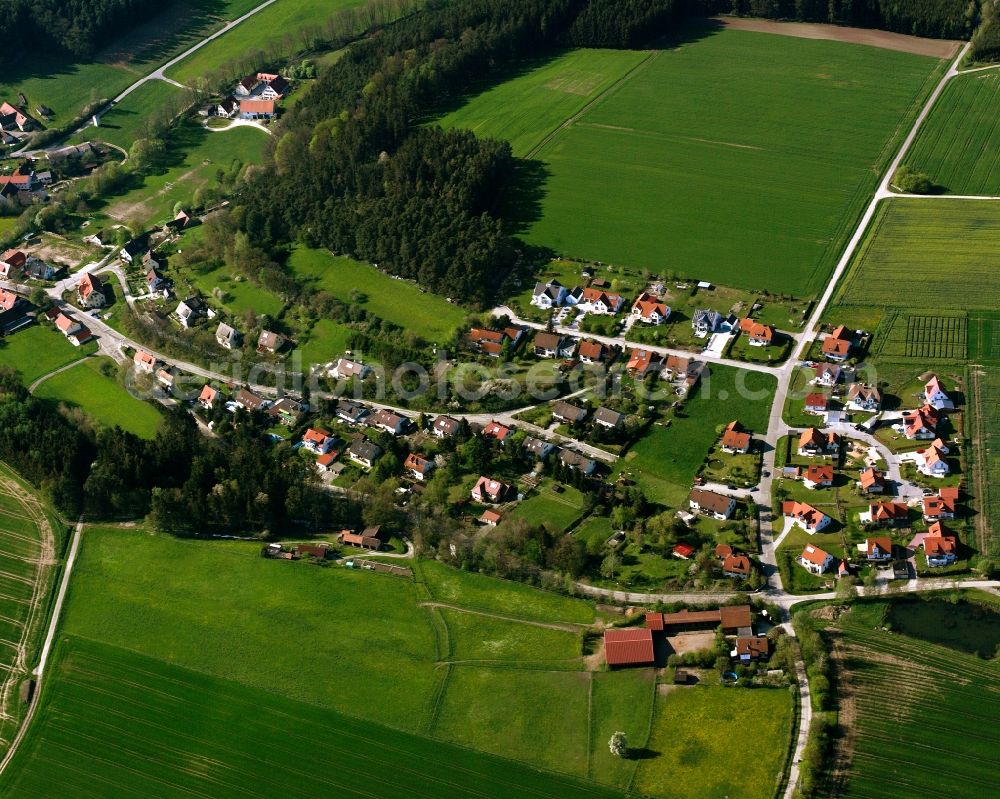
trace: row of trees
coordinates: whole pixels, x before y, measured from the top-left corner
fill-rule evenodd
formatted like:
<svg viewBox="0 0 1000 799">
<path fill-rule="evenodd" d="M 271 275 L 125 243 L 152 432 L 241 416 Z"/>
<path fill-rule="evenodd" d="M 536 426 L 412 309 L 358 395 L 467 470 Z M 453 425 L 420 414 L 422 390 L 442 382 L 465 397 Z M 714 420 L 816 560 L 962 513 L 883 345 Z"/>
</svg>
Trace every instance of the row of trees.
<svg viewBox="0 0 1000 799">
<path fill-rule="evenodd" d="M 974 30 L 979 21 L 980 9 L 977 0 L 861 0 L 690 0 L 691 6 L 705 13 L 729 13 L 738 15 L 847 25 L 869 28 L 877 28 L 915 35 L 943 38 L 965 38 Z"/>
<path fill-rule="evenodd" d="M 16 43 L 17 47 L 47 50 L 54 46 L 78 57 L 91 57 L 105 42 L 163 9 L 163 0 L 4 0 L 0 5 L 0 37 L 7 43 Z M 4 46 L 0 59 L 11 59 L 17 52 L 14 47 Z"/>
</svg>

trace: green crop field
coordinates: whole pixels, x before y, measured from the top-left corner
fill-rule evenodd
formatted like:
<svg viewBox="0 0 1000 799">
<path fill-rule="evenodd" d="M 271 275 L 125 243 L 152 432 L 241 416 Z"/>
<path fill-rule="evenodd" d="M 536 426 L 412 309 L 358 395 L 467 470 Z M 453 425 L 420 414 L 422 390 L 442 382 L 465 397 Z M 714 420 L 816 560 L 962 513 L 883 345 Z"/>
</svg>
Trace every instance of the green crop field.
<svg viewBox="0 0 1000 799">
<path fill-rule="evenodd" d="M 908 312 L 891 308 L 886 313 L 884 321 L 875 328 L 875 337 L 868 354 L 874 359 L 897 358 L 912 358 L 922 362 L 935 361 L 965 361 L 969 351 L 969 315 L 962 311 L 929 309 L 925 310 L 912 309 Z M 842 316 L 840 306 L 831 312 L 830 316 L 839 320 Z"/>
<path fill-rule="evenodd" d="M 258 163 L 262 161 L 267 134 L 255 128 L 243 126 L 229 130 L 213 132 L 195 123 L 188 122 L 172 129 L 168 143 L 169 165 L 156 173 L 143 176 L 139 184 L 123 195 L 110 199 L 106 210 L 108 215 L 119 221 L 137 221 L 145 225 L 164 221 L 172 216 L 172 209 L 177 202 L 188 203 L 197 189 L 214 181 L 218 170 L 228 171 L 236 160 L 242 164 Z"/>
<path fill-rule="evenodd" d="M 975 457 L 974 467 L 981 479 L 974 484 L 973 491 L 978 494 L 978 508 L 983 517 L 981 531 L 985 540 L 979 542 L 980 548 L 995 558 L 1000 551 L 1000 404 L 996 401 L 1000 393 L 1000 369 L 974 366 L 969 368 L 971 389 L 969 398 L 972 421 L 972 451 Z"/>
<path fill-rule="evenodd" d="M 950 799 L 977 798 L 990 794 L 995 783 L 995 755 L 1000 743 L 995 721 L 1000 710 L 1000 697 L 996 689 L 1000 675 L 1000 663 L 931 642 L 884 631 L 886 604 L 857 606 L 840 618 L 834 639 L 842 720 L 853 719 L 852 734 L 842 737 L 838 755 L 848 762 L 844 770 L 845 783 L 841 796 L 919 799 L 946 796 Z M 952 621 L 955 613 L 945 613 Z"/>
<path fill-rule="evenodd" d="M 444 127 L 469 129 L 481 137 L 498 138 L 510 142 L 515 156 L 525 157 L 541 144 L 544 138 L 623 78 L 652 55 L 648 52 L 613 50 L 582 49 L 569 52 L 559 57 L 521 65 L 518 76 L 472 95 L 455 110 L 439 121 Z M 498 109 L 507 109 L 505 113 L 498 114 Z"/>
<path fill-rule="evenodd" d="M 1000 312 L 984 312 L 973 313 L 969 318 L 968 343 L 968 359 L 975 361 L 1000 361 Z"/>
<path fill-rule="evenodd" d="M 615 474 L 625 473 L 638 482 L 653 501 L 677 507 L 683 503 L 700 466 L 718 436 L 716 428 L 737 418 L 748 429 L 759 435 L 766 430 L 769 412 L 776 383 L 774 377 L 767 374 L 711 365 L 709 378 L 704 380 L 685 404 L 682 416 L 674 417 L 668 427 L 655 423 L 615 466 Z"/>
<path fill-rule="evenodd" d="M 162 417 L 154 405 L 133 396 L 114 378 L 103 375 L 100 366 L 113 363 L 106 358 L 91 358 L 84 362 L 49 378 L 39 385 L 35 393 L 39 398 L 56 401 L 70 408 L 78 408 L 99 425 L 111 427 L 118 426 L 145 438 L 152 438 L 158 430 Z"/>
<path fill-rule="evenodd" d="M 535 621 L 573 623 L 587 625 L 592 624 L 595 618 L 593 606 L 587 602 L 553 593 L 542 592 L 523 584 L 456 570 L 435 561 L 421 561 L 420 574 L 433 600 L 449 604 L 458 604 L 467 608 Z"/>
<path fill-rule="evenodd" d="M 996 310 L 1000 289 L 995 278 L 995 265 L 1000 256 L 1000 204 L 984 201 L 893 199 L 882 204 L 838 291 L 837 300 L 842 305 L 870 306 L 875 302 L 889 308 L 909 309 L 913 307 L 964 310 Z"/>
<path fill-rule="evenodd" d="M 959 194 L 1000 194 L 1000 127 L 997 123 L 996 110 L 1000 105 L 1000 73 L 989 71 L 957 77 L 948 84 L 921 128 L 903 163 L 915 170 L 927 173 L 933 182 L 948 192 Z"/>
<path fill-rule="evenodd" d="M 785 689 L 741 690 L 714 685 L 675 689 L 666 695 L 657 696 L 652 731 L 647 748 L 659 756 L 640 761 L 634 787 L 647 794 L 670 784 L 669 795 L 674 799 L 726 799 L 733 796 L 742 799 L 771 799 L 783 768 L 792 722 L 792 695 Z M 680 771 L 686 773 L 686 779 L 675 778 Z"/>
<path fill-rule="evenodd" d="M 88 344 L 78 348 L 71 344 L 51 326 L 33 325 L 14 334 L 0 338 L 0 365 L 7 366 L 18 371 L 25 386 L 29 386 L 37 379 L 61 367 L 92 353 L 96 348 L 96 344 Z"/>
<path fill-rule="evenodd" d="M 0 793 L 6 796 L 62 796 L 122 799 L 139 796 L 176 797 L 336 797 L 364 799 L 395 799 L 402 796 L 424 799 L 502 796 L 512 799 L 610 799 L 621 795 L 609 789 L 359 720 L 308 704 L 179 667 L 126 650 L 74 637 L 63 638 L 42 711 L 14 761 L 0 780 Z"/>
<path fill-rule="evenodd" d="M 473 124 L 480 135 L 513 135 L 521 150 L 538 132 L 556 127 L 546 105 L 555 91 L 588 92 L 584 108 L 576 97 L 559 103 L 571 119 L 536 151 L 529 150 L 537 185 L 521 188 L 540 203 L 537 215 L 517 221 L 526 240 L 565 255 L 696 277 L 727 285 L 774 290 L 798 296 L 814 294 L 822 286 L 889 159 L 943 66 L 935 59 L 845 43 L 816 41 L 733 30 L 694 32 L 692 41 L 653 53 L 621 81 L 612 80 L 635 64 L 635 54 L 566 54 L 491 91 L 491 100 L 476 99 L 441 119 L 442 125 Z M 521 122 L 533 112 L 545 123 Z"/>
<path fill-rule="evenodd" d="M 334 256 L 326 251 L 299 247 L 294 250 L 289 259 L 289 266 L 295 275 L 304 280 L 317 291 L 325 291 L 346 303 L 360 301 L 363 307 L 376 316 L 415 333 L 432 342 L 447 342 L 465 317 L 465 311 L 459 306 L 448 302 L 440 296 L 423 291 L 413 283 L 394 279 L 371 266 L 348 258 Z"/>
<path fill-rule="evenodd" d="M 88 127 L 73 137 L 70 141 L 105 141 L 128 150 L 135 140 L 142 137 L 143 126 L 147 124 L 151 115 L 156 113 L 172 98 L 181 94 L 182 90 L 164 81 L 152 80 L 141 85 L 101 118 L 99 127 Z"/>
<path fill-rule="evenodd" d="M 341 9 L 359 5 L 361 0 L 278 0 L 274 4 L 262 10 L 238 26 L 194 53 L 168 70 L 167 76 L 187 85 L 197 85 L 198 79 L 230 61 L 247 57 L 247 53 L 266 51 L 271 47 L 278 46 L 304 29 L 322 25 Z M 267 65 L 260 64 L 261 69 Z"/>
</svg>

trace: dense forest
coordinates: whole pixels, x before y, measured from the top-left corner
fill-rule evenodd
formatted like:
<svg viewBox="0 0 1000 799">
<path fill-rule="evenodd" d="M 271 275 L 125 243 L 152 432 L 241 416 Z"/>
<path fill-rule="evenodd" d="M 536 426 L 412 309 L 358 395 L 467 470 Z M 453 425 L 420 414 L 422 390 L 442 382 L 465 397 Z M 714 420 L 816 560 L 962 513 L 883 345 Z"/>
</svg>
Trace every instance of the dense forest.
<svg viewBox="0 0 1000 799">
<path fill-rule="evenodd" d="M 38 48 L 47 52 L 55 48 L 61 49 L 77 57 L 85 58 L 91 56 L 112 38 L 163 9 L 171 0 L 0 0 L 0 36 L 6 44 L 0 57 L 5 63 L 13 60 L 20 50 L 26 51 Z"/>
</svg>

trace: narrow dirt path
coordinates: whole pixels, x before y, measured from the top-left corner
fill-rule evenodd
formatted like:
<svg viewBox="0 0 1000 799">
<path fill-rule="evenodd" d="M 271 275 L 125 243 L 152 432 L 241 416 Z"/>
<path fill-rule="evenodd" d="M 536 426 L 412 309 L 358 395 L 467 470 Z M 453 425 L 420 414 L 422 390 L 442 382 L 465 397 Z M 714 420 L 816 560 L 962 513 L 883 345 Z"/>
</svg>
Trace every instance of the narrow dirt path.
<svg viewBox="0 0 1000 799">
<path fill-rule="evenodd" d="M 28 391 L 33 394 L 40 385 L 47 380 L 52 377 L 68 370 L 86 361 L 89 356 L 84 356 L 52 371 L 43 375 L 37 379 L 29 386 Z"/>
<path fill-rule="evenodd" d="M 445 609 L 506 621 L 524 624 L 546 629 L 569 632 L 578 633 L 593 626 L 580 623 L 556 622 L 543 622 L 533 621 L 511 616 L 489 612 L 470 609 L 452 604 L 433 601 L 420 602 L 420 606 Z"/>
</svg>

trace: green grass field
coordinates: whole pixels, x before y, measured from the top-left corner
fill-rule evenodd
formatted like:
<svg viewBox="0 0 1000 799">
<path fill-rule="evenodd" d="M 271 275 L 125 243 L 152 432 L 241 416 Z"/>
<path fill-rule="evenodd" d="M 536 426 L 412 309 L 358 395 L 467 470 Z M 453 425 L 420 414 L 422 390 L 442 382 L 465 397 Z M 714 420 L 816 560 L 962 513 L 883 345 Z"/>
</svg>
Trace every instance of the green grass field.
<svg viewBox="0 0 1000 799">
<path fill-rule="evenodd" d="M 154 405 L 134 397 L 114 378 L 106 376 L 100 372 L 102 364 L 112 363 L 108 358 L 93 358 L 53 376 L 40 384 L 35 393 L 39 398 L 52 400 L 73 408 L 78 408 L 98 424 L 110 427 L 116 426 L 145 438 L 153 438 L 163 418 Z"/>
<path fill-rule="evenodd" d="M 325 291 L 344 302 L 352 302 L 352 293 L 357 292 L 365 296 L 363 306 L 374 315 L 415 333 L 431 342 L 443 342 L 450 339 L 454 331 L 465 319 L 465 311 L 459 306 L 448 302 L 438 295 L 424 292 L 412 283 L 394 279 L 371 266 L 348 258 L 334 256 L 326 251 L 299 247 L 294 250 L 289 259 L 289 267 L 297 277 L 302 278 L 317 291 Z"/>
<path fill-rule="evenodd" d="M 538 491 L 516 506 L 511 514 L 533 525 L 545 525 L 555 533 L 565 532 L 582 515 L 584 502 L 581 492 L 572 486 L 563 486 L 563 493 L 552 492 L 552 483 L 544 480 L 539 486 Z"/>
<path fill-rule="evenodd" d="M 931 201 L 895 198 L 882 204 L 838 291 L 836 304 L 870 306 L 876 301 L 887 307 L 905 309 L 914 307 L 965 310 L 997 310 L 1000 287 L 995 278 L 995 264 L 1000 255 L 1000 205 L 989 201 Z"/>
<path fill-rule="evenodd" d="M 294 36 L 302 29 L 323 24 L 341 9 L 361 4 L 359 0 L 324 0 L 318 3 L 313 0 L 278 0 L 229 32 L 208 44 L 167 71 L 167 76 L 187 85 L 196 85 L 198 78 L 231 61 L 245 57 L 248 52 L 264 51 L 273 46 L 280 46 L 289 36 Z M 268 65 L 260 64 L 261 69 Z"/>
<path fill-rule="evenodd" d="M 640 762 L 634 787 L 643 792 L 661 791 L 668 783 L 670 799 L 769 799 L 773 796 L 784 762 L 792 720 L 792 697 L 786 689 L 739 690 L 714 685 L 675 689 L 667 695 L 657 697 L 652 732 L 647 748 L 656 754 Z"/>
<path fill-rule="evenodd" d="M 1000 73 L 988 71 L 957 77 L 949 83 L 935 105 L 905 158 L 905 165 L 928 174 L 932 181 L 949 193 L 964 194 L 1000 194 L 1000 126 L 996 122 L 995 110 L 1000 104 Z"/>
<path fill-rule="evenodd" d="M 1000 312 L 979 312 L 970 316 L 968 330 L 968 359 L 978 362 L 987 361 L 1000 361 Z"/>
<path fill-rule="evenodd" d="M 458 604 L 467 608 L 534 621 L 591 624 L 595 618 L 593 606 L 587 602 L 553 593 L 541 592 L 524 584 L 457 570 L 435 561 L 421 561 L 420 574 L 433 600 L 448 604 Z"/>
<path fill-rule="evenodd" d="M 543 124 L 513 122 L 546 105 L 554 91 L 588 92 L 586 109 L 530 156 L 542 174 L 538 185 L 526 191 L 539 197 L 540 212 L 524 224 L 524 238 L 564 255 L 692 276 L 728 285 L 775 290 L 799 296 L 814 294 L 824 281 L 900 138 L 939 72 L 938 60 L 862 46 L 730 30 L 694 32 L 692 42 L 656 52 L 603 95 L 600 90 L 636 62 L 634 52 L 588 57 L 573 52 L 541 67 L 542 77 L 528 71 L 492 92 L 492 98 L 445 115 L 441 124 L 472 123 L 481 135 L 515 135 L 520 147 L 541 129 L 554 127 L 546 110 Z M 564 103 L 568 114 L 579 111 L 579 99 Z M 589 70 L 590 80 L 576 80 Z"/>
<path fill-rule="evenodd" d="M 530 768 L 523 765 L 351 718 L 316 706 L 182 668 L 126 650 L 70 636 L 62 640 L 43 710 L 0 784 L 4 796 L 64 796 L 121 799 L 138 796 L 177 797 L 337 797 L 365 799 L 395 799 L 402 796 L 424 799 L 504 796 L 513 799 L 610 799 L 621 795 L 611 789 Z"/>
<path fill-rule="evenodd" d="M 142 137 L 143 126 L 148 122 L 150 115 L 158 112 L 161 107 L 172 98 L 181 94 L 182 90 L 164 81 L 152 80 L 141 85 L 103 116 L 99 127 L 89 127 L 72 137 L 71 141 L 105 141 L 128 150 L 135 140 Z"/>
<path fill-rule="evenodd" d="M 645 745 L 650 724 L 654 700 L 655 674 L 650 670 L 593 673 L 591 692 L 591 747 L 590 778 L 622 787 L 630 785 L 639 761 L 619 758 L 610 754 L 608 743 L 613 733 L 620 730 L 626 732 L 630 747 L 641 748 Z"/>
<path fill-rule="evenodd" d="M 575 670 L 581 668 L 581 650 L 579 633 L 547 628 L 532 624 L 502 620 L 476 613 L 444 608 L 440 610 L 448 629 L 450 646 L 449 661 L 502 661 L 535 662 L 553 661 L 560 665 L 549 664 L 550 668 L 565 668 Z"/>
<path fill-rule="evenodd" d="M 11 335 L 0 339 L 0 365 L 8 366 L 18 371 L 25 386 L 29 386 L 37 379 L 61 367 L 92 353 L 97 347 L 93 344 L 88 344 L 78 348 L 72 345 L 51 326 L 34 325 Z"/>
<path fill-rule="evenodd" d="M 738 418 L 746 428 L 759 435 L 765 430 L 776 381 L 771 375 L 712 365 L 710 377 L 703 381 L 684 406 L 683 416 L 673 418 L 669 427 L 656 423 L 615 466 L 615 474 L 626 473 L 643 487 L 651 500 L 678 508 L 685 500 L 697 472 L 717 437 L 716 428 Z"/>
<path fill-rule="evenodd" d="M 172 129 L 168 143 L 170 161 L 168 166 L 154 174 L 144 176 L 141 183 L 122 195 L 108 200 L 107 214 L 116 220 L 123 221 L 137 220 L 145 225 L 165 221 L 172 216 L 172 210 L 176 202 L 188 203 L 197 189 L 214 181 L 218 170 L 228 171 L 235 160 L 244 164 L 261 163 L 268 134 L 251 127 L 240 127 L 225 131 L 211 132 L 192 121 Z"/>
<path fill-rule="evenodd" d="M 867 797 L 875 795 L 889 799 L 920 799 L 947 795 L 951 799 L 979 798 L 990 793 L 995 782 L 995 753 L 1000 744 L 995 721 L 1000 710 L 1000 699 L 995 688 L 1000 678 L 1000 661 L 987 661 L 955 649 L 880 629 L 884 622 L 886 605 L 879 604 L 855 607 L 838 621 L 835 642 L 838 652 L 838 684 L 850 687 L 847 697 L 841 697 L 841 719 L 853 718 L 852 734 L 843 739 L 841 754 L 847 759 L 846 784 L 839 794 L 846 797 Z M 891 696 L 891 711 L 887 711 L 886 696 Z"/>
</svg>

